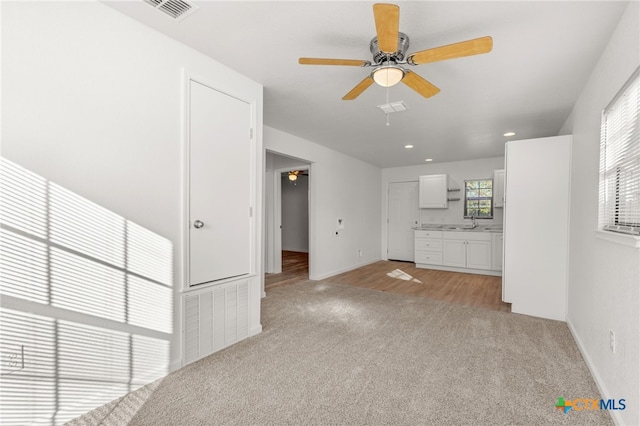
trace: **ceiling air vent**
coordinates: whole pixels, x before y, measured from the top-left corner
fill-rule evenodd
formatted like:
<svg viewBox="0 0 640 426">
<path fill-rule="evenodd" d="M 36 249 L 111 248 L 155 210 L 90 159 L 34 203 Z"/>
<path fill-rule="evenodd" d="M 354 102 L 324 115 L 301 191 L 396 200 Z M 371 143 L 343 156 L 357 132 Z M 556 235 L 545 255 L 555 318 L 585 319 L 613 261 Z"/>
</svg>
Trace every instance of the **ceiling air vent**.
<svg viewBox="0 0 640 426">
<path fill-rule="evenodd" d="M 178 21 L 183 19 L 195 12 L 199 8 L 195 4 L 188 2 L 184 0 L 143 0 L 148 4 L 165 13 Z"/>
<path fill-rule="evenodd" d="M 381 105 L 378 105 L 378 109 L 379 108 L 386 114 L 397 112 L 405 111 L 407 109 L 407 105 L 402 101 L 399 102 L 389 103 Z"/>
</svg>

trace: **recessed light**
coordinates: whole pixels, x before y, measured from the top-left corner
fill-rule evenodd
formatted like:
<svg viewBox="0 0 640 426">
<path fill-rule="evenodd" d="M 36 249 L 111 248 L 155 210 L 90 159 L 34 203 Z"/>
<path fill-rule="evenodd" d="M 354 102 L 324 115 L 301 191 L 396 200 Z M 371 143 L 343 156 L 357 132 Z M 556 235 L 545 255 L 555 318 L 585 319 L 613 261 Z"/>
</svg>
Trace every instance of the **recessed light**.
<svg viewBox="0 0 640 426">
<path fill-rule="evenodd" d="M 426 161 L 424 162 L 430 162 L 434 160 L 430 158 L 428 158 L 424 160 Z"/>
<path fill-rule="evenodd" d="M 404 148 L 409 149 L 414 148 L 414 146 L 410 144 L 406 145 L 405 144 Z"/>
<path fill-rule="evenodd" d="M 506 137 L 515 136 L 516 133 L 514 132 L 507 132 L 502 135 Z"/>
</svg>

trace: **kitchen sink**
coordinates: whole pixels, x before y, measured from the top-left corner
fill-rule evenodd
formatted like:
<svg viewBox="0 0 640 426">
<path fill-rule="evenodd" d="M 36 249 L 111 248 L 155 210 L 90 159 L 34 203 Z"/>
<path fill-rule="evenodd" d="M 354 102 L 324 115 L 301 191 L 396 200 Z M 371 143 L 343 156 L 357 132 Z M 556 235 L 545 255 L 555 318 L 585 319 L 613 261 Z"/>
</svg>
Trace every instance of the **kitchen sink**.
<svg viewBox="0 0 640 426">
<path fill-rule="evenodd" d="M 447 230 L 468 230 L 475 229 L 471 226 L 461 225 L 445 225 L 441 228 Z"/>
</svg>

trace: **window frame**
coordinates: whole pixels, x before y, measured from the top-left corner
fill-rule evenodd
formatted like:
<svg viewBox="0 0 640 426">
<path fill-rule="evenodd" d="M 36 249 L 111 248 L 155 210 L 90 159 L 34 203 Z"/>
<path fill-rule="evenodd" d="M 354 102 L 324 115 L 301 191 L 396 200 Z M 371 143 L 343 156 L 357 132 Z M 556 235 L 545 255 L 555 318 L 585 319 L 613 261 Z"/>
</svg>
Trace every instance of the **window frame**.
<svg viewBox="0 0 640 426">
<path fill-rule="evenodd" d="M 494 219 L 494 182 L 493 178 L 483 178 L 481 179 L 469 179 L 464 181 L 464 197 L 463 214 L 463 218 L 467 219 L 471 219 L 472 217 L 476 219 Z M 470 200 L 475 200 L 480 201 L 485 200 L 489 200 L 490 203 L 489 208 L 489 216 L 471 215 L 469 210 L 475 210 L 477 213 L 480 209 L 479 206 L 475 208 L 469 208 L 469 188 L 467 184 L 471 182 L 490 182 L 491 197 L 484 196 L 480 197 L 481 196 L 474 197 Z"/>
<path fill-rule="evenodd" d="M 640 165 L 640 66 L 634 72 L 607 106 L 603 109 L 601 118 L 600 159 L 599 167 L 598 224 L 598 231 L 602 233 L 618 233 L 636 237 L 640 235 Z"/>
</svg>

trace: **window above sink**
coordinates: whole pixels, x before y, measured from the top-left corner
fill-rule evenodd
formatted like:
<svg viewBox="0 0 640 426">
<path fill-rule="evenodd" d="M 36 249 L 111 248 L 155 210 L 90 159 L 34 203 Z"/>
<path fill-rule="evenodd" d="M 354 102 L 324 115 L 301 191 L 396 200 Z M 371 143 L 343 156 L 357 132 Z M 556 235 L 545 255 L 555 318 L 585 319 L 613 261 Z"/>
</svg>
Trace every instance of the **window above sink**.
<svg viewBox="0 0 640 426">
<path fill-rule="evenodd" d="M 493 219 L 493 179 L 478 179 L 476 180 L 465 180 L 464 191 L 464 218 L 489 219 Z"/>
</svg>

